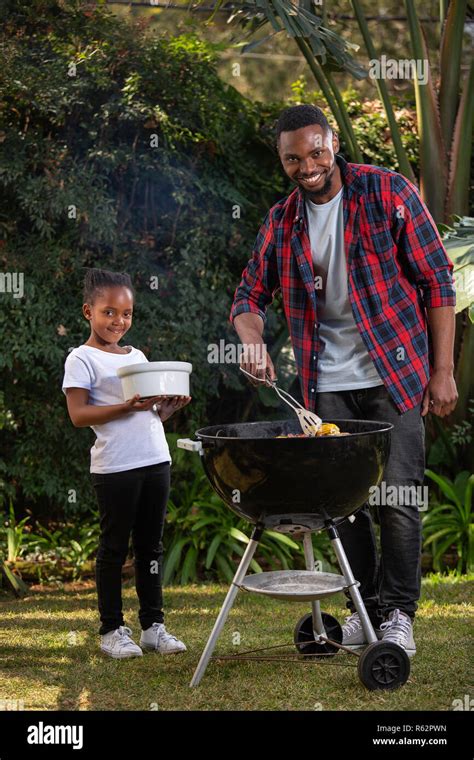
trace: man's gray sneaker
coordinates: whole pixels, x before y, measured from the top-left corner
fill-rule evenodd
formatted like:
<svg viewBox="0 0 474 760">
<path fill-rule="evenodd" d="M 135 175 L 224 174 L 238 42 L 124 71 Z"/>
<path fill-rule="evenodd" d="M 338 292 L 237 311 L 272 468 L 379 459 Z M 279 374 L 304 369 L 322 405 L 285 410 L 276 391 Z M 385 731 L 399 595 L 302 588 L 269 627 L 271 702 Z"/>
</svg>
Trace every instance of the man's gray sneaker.
<svg viewBox="0 0 474 760">
<path fill-rule="evenodd" d="M 380 628 L 383 634 L 383 641 L 395 643 L 404 648 L 409 658 L 416 654 L 416 647 L 413 635 L 413 628 L 411 618 L 405 613 L 396 608 L 391 612 L 387 621 L 381 624 Z"/>
<path fill-rule="evenodd" d="M 359 613 L 355 612 L 346 618 L 345 622 L 342 627 L 343 635 L 342 645 L 352 649 L 359 649 L 368 646 L 369 642 L 366 639 L 361 623 Z M 380 629 L 374 629 L 378 639 L 381 639 L 383 634 Z"/>
<path fill-rule="evenodd" d="M 120 626 L 119 628 L 106 634 L 101 636 L 100 648 L 105 654 L 118 659 L 129 658 L 144 655 L 139 646 L 131 639 L 131 629 L 125 626 Z"/>
</svg>

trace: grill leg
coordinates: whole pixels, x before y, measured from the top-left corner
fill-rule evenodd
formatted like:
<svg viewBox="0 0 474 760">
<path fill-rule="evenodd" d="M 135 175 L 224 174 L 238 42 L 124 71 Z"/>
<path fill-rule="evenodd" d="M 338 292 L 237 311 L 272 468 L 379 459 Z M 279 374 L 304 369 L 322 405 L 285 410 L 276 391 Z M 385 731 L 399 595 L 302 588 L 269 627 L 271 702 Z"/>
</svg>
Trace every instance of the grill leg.
<svg viewBox="0 0 474 760">
<path fill-rule="evenodd" d="M 190 683 L 190 687 L 198 686 L 204 674 L 222 629 L 225 623 L 239 589 L 240 584 L 245 576 L 259 542 L 263 529 L 256 527 L 248 544 L 232 582 L 204 650 Z"/>
<path fill-rule="evenodd" d="M 315 640 L 317 640 L 319 635 L 327 636 L 322 619 L 319 599 L 311 602 L 312 611 L 313 631 Z M 303 544 L 306 568 L 309 572 L 315 570 L 314 554 L 311 535 L 312 535 L 309 531 L 304 533 L 303 540 Z"/>
<path fill-rule="evenodd" d="M 362 627 L 368 643 L 373 643 L 378 641 L 375 631 L 366 610 L 365 605 L 360 594 L 356 581 L 353 575 L 351 567 L 335 526 L 331 526 L 328 530 L 329 535 L 341 569 L 347 584 L 349 592 L 359 615 Z"/>
</svg>

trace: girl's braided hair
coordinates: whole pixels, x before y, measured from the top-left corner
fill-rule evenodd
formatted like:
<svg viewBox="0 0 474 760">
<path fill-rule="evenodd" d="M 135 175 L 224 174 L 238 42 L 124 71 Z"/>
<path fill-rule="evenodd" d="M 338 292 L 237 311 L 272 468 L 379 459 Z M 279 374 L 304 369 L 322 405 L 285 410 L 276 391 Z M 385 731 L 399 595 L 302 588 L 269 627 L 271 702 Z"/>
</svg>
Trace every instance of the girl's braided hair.
<svg viewBox="0 0 474 760">
<path fill-rule="evenodd" d="M 88 268 L 84 277 L 83 296 L 83 303 L 93 304 L 95 298 L 106 288 L 119 286 L 129 288 L 134 297 L 134 291 L 130 276 L 126 273 L 118 273 L 107 270 L 92 268 Z"/>
</svg>

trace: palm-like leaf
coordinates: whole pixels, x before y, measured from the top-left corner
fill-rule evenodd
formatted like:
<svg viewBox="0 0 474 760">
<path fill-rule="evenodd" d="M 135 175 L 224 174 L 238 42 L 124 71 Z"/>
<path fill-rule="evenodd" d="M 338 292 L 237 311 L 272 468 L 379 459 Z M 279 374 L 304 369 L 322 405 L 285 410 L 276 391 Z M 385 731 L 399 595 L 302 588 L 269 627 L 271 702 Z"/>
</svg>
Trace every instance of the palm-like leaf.
<svg viewBox="0 0 474 760">
<path fill-rule="evenodd" d="M 452 482 L 447 478 L 427 469 L 425 472 L 426 476 L 435 482 L 439 487 L 442 492 L 457 505 L 460 506 L 460 501 L 457 495 Z"/>
<path fill-rule="evenodd" d="M 385 80 L 382 78 L 377 78 L 376 83 L 379 94 L 382 101 L 390 130 L 401 173 L 410 181 L 415 182 L 415 177 L 406 152 L 402 144 L 400 131 L 398 127 Z M 358 0 L 352 0 L 352 6 L 362 35 L 369 59 L 374 60 L 378 57 L 376 51 L 361 4 Z"/>
<path fill-rule="evenodd" d="M 252 34 L 267 23 L 272 26 L 274 33 L 285 31 L 291 38 L 300 38 L 306 40 L 314 56 L 320 57 L 323 66 L 330 61 L 332 65 L 348 72 L 357 78 L 361 79 L 367 76 L 366 70 L 352 56 L 351 51 L 356 51 L 358 46 L 348 41 L 333 31 L 323 26 L 322 18 L 306 8 L 302 4 L 298 5 L 288 0 L 250 0 L 236 7 L 235 3 L 229 13 L 228 22 L 237 21 L 245 28 L 250 26 Z M 211 19 L 214 15 L 223 5 L 223 0 L 217 0 Z"/>
<path fill-rule="evenodd" d="M 443 220 L 445 213 L 445 191 L 440 192 L 440 187 L 445 188 L 447 181 L 447 172 L 448 160 L 447 149 L 443 142 L 436 94 L 432 79 L 428 53 L 425 37 L 415 9 L 413 0 L 405 0 L 405 4 L 411 40 L 413 59 L 428 62 L 428 75 L 427 82 L 423 85 L 416 76 L 414 83 L 417 109 L 418 130 L 420 137 L 420 187 L 423 197 L 435 219 Z M 433 161 L 433 156 L 439 157 L 438 161 Z"/>
<path fill-rule="evenodd" d="M 238 21 L 250 37 L 267 24 L 271 25 L 273 32 L 259 40 L 253 40 L 247 44 L 237 43 L 234 47 L 240 47 L 243 54 L 283 32 L 293 39 L 305 58 L 337 122 L 347 150 L 355 162 L 363 161 L 352 126 L 338 89 L 331 77 L 331 71 L 346 71 L 356 78 L 361 79 L 367 77 L 367 72 L 352 56 L 351 51 L 357 50 L 358 46 L 348 41 L 336 33 L 324 26 L 322 17 L 317 14 L 313 6 L 307 2 L 294 3 L 289 0 L 251 0 L 240 5 L 233 5 L 227 22 Z M 217 0 L 211 19 L 223 4 L 223 0 Z"/>
<path fill-rule="evenodd" d="M 461 572 L 472 570 L 474 560 L 474 532 L 472 522 L 472 492 L 474 485 L 474 475 L 464 471 L 458 474 L 453 482 L 446 478 L 426 469 L 426 475 L 438 485 L 441 491 L 450 501 L 442 504 L 435 504 L 422 519 L 425 548 L 433 546 L 433 561 L 435 569 L 439 570 L 442 556 L 451 546 L 455 544 L 459 560 L 457 569 Z"/>
<path fill-rule="evenodd" d="M 470 307 L 474 302 L 474 218 L 471 222 L 471 227 L 467 223 L 469 219 L 465 217 L 463 226 L 460 226 L 459 222 L 455 222 L 455 229 L 447 228 L 447 232 L 443 235 L 443 243 L 450 258 L 454 266 L 454 270 L 456 289 L 456 313 Z"/>
<path fill-rule="evenodd" d="M 464 26 L 467 8 L 467 0 L 450 0 L 446 19 L 443 28 L 440 50 L 440 94 L 439 101 L 440 119 L 444 142 L 447 146 L 451 144 L 458 102 L 458 93 L 461 67 L 462 45 Z"/>
<path fill-rule="evenodd" d="M 449 218 L 452 213 L 463 214 L 468 213 L 468 203 L 472 144 L 472 135 L 474 120 L 474 99 L 472 95 L 474 91 L 474 60 L 471 61 L 469 73 L 466 79 L 458 112 L 456 119 L 450 154 L 450 168 L 448 182 L 448 192 L 446 202 L 446 217 Z"/>
</svg>

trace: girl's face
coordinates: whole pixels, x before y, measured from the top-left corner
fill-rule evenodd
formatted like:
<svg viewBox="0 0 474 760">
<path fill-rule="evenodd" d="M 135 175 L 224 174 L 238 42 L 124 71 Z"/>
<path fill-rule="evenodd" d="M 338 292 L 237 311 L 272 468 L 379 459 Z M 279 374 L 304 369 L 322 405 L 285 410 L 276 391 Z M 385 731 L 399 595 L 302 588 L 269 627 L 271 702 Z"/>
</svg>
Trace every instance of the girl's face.
<svg viewBox="0 0 474 760">
<path fill-rule="evenodd" d="M 83 313 L 85 318 L 89 320 L 91 325 L 91 336 L 103 344 L 117 344 L 132 325 L 133 301 L 133 296 L 129 288 L 122 286 L 105 288 L 96 294 L 93 304 L 83 304 Z"/>
</svg>

